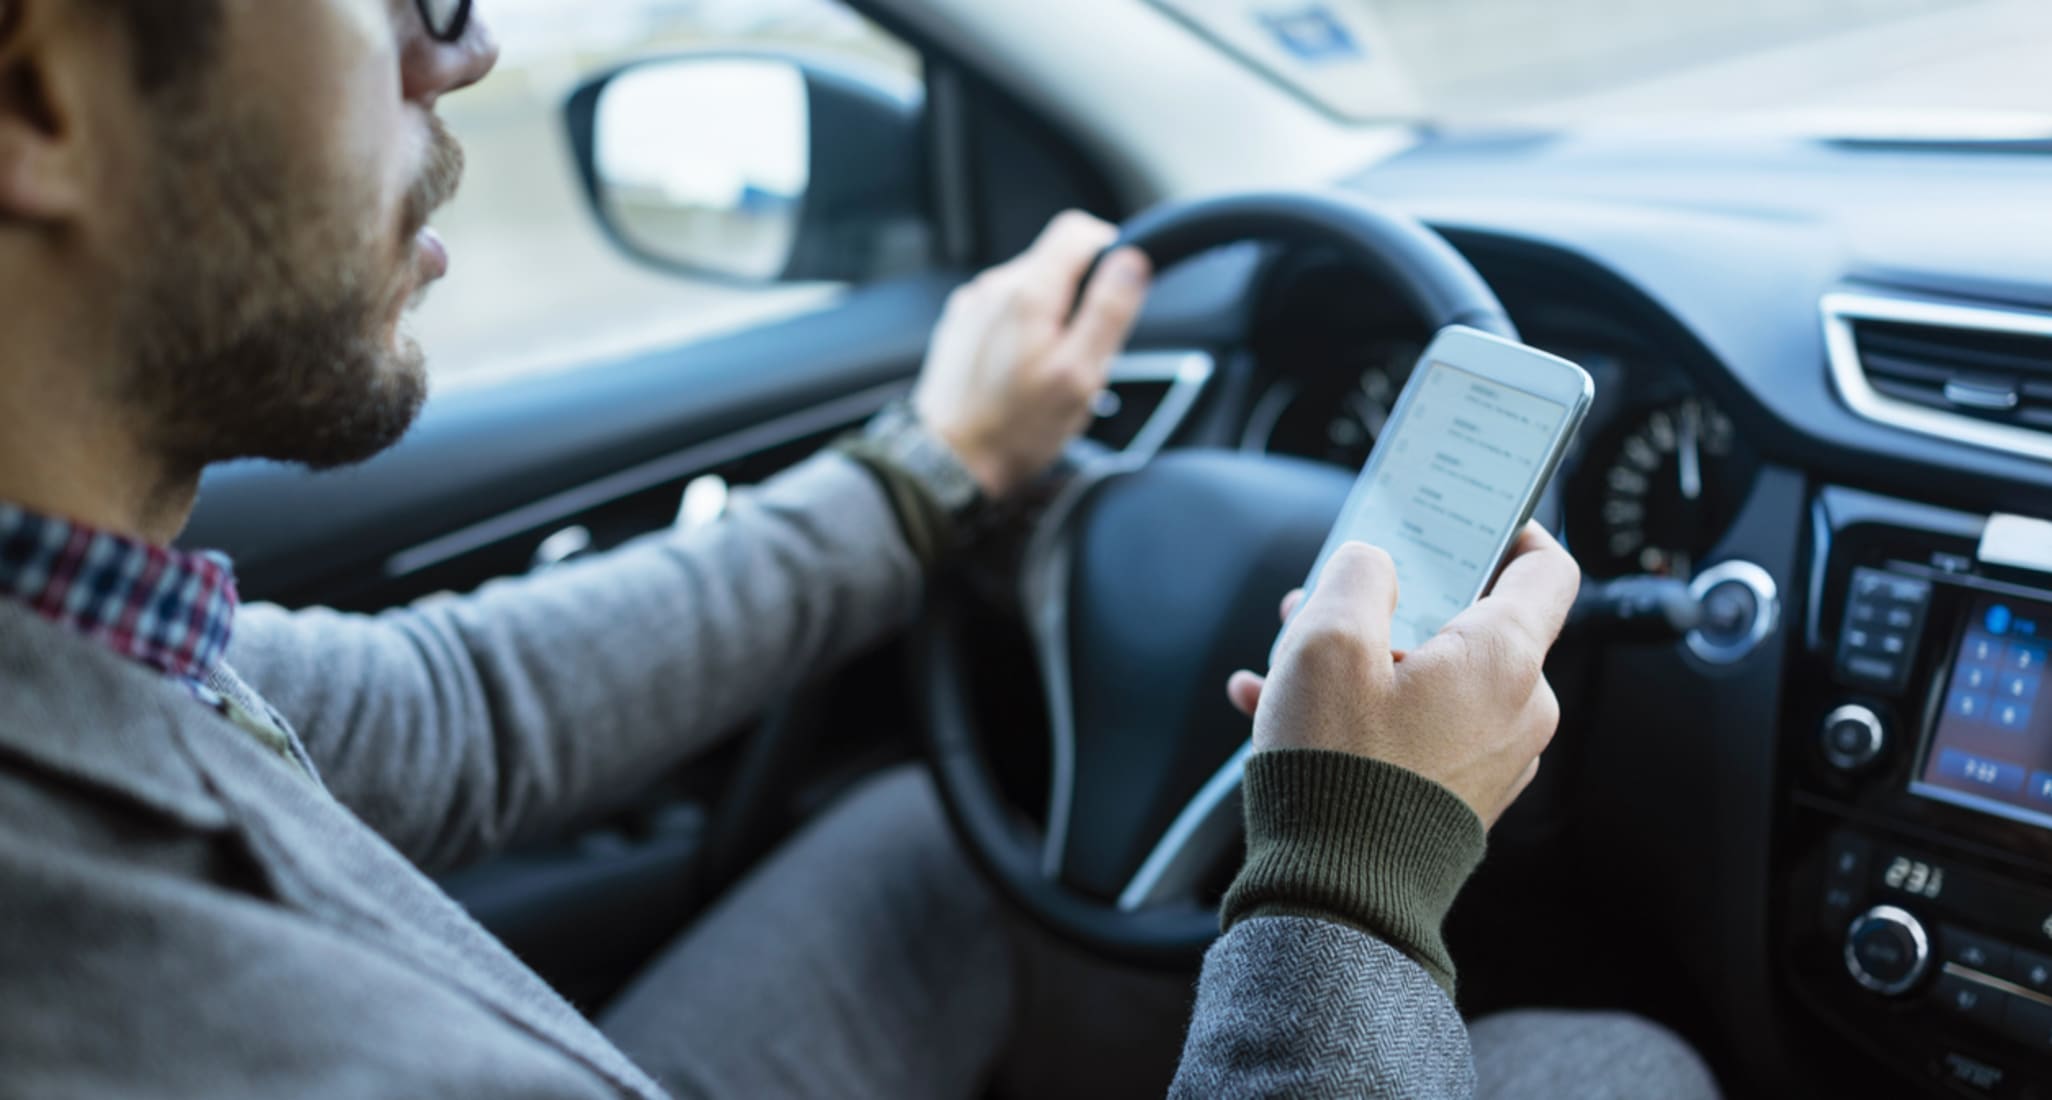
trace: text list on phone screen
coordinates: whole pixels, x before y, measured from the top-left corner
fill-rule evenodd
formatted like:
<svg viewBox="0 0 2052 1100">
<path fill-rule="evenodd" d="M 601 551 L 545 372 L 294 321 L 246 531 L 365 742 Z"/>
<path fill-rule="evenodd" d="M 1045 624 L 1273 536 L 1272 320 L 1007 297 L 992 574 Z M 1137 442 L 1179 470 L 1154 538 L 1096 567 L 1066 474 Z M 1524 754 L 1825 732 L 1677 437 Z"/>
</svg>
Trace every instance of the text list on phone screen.
<svg viewBox="0 0 2052 1100">
<path fill-rule="evenodd" d="M 1442 363 L 1431 363 L 1412 397 L 1402 426 L 1382 444 L 1390 448 L 1362 502 L 1345 521 L 1345 538 L 1380 546 L 1394 558 L 1401 589 L 1390 640 L 1395 650 L 1415 649 L 1467 607 L 1493 567 L 1507 527 L 1518 521 L 1526 497 L 1568 412 L 1564 405 Z"/>
</svg>

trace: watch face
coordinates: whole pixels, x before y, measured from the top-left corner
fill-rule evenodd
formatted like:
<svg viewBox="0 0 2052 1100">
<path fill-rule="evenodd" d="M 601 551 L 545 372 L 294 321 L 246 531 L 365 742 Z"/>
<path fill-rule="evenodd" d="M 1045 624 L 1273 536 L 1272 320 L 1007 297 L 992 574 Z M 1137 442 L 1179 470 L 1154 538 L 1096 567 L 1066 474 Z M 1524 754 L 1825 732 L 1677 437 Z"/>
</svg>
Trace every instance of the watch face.
<svg viewBox="0 0 2052 1100">
<path fill-rule="evenodd" d="M 916 456 L 916 473 L 929 482 L 929 487 L 944 506 L 953 511 L 959 511 L 974 503 L 977 495 L 977 486 L 952 453 L 944 450 L 945 445 L 928 437 L 921 439 L 912 450 Z"/>
<path fill-rule="evenodd" d="M 894 407 L 877 420 L 871 434 L 904 470 L 921 482 L 940 504 L 950 512 L 961 513 L 976 504 L 980 497 L 980 488 L 948 446 L 933 434 L 906 409 Z"/>
</svg>

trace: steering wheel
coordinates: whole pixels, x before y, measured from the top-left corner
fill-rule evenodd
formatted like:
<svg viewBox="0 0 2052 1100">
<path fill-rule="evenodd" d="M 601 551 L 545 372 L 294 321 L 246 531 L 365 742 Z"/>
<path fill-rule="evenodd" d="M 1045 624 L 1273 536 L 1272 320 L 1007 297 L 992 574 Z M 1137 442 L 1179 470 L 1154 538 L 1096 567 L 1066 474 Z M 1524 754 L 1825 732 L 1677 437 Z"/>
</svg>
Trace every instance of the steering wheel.
<svg viewBox="0 0 2052 1100">
<path fill-rule="evenodd" d="M 1305 578 L 1353 482 L 1352 472 L 1292 458 L 1213 451 L 1172 451 L 1145 462 L 1114 455 L 1081 469 L 1056 496 L 1027 540 L 1018 583 L 1049 714 L 1050 791 L 1044 829 L 1022 820 L 1002 794 L 980 732 L 962 654 L 969 627 L 961 602 L 939 590 L 913 639 L 929 761 L 951 821 L 975 860 L 1005 896 L 1044 926 L 1102 956 L 1139 964 L 1188 966 L 1218 934 L 1218 914 L 1203 894 L 1242 839 L 1240 777 L 1249 748 L 1247 721 L 1226 702 L 1223 684 L 1234 669 L 1264 667 L 1281 596 Z M 1517 333 L 1491 288 L 1449 243 L 1415 221 L 1343 193 L 1283 192 L 1238 195 L 1155 207 L 1125 225 L 1120 243 L 1139 248 L 1160 271 L 1216 247 L 1249 240 L 1328 248 L 1373 273 L 1434 329 L 1458 323 L 1514 339 Z"/>
</svg>

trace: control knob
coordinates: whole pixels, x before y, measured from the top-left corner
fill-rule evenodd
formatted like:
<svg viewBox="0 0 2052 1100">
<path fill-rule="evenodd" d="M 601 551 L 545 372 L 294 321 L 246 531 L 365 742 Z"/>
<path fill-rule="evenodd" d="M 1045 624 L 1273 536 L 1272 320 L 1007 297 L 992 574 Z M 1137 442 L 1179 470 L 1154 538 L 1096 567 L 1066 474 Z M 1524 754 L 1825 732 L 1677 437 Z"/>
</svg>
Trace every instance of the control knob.
<svg viewBox="0 0 2052 1100">
<path fill-rule="evenodd" d="M 1859 704 L 1846 704 L 1835 709 L 1826 716 L 1821 728 L 1821 746 L 1824 757 L 1834 768 L 1849 772 L 1864 768 L 1878 758 L 1886 748 L 1887 742 L 1885 727 L 1872 709 Z"/>
<path fill-rule="evenodd" d="M 1887 996 L 1899 995 L 1912 989 L 1924 975 L 1929 965 L 1930 941 L 1923 926 L 1914 915 L 1894 906 L 1882 905 L 1871 908 L 1853 921 L 1848 929 L 1844 951 L 1845 964 L 1852 978 L 1866 989 Z"/>
</svg>

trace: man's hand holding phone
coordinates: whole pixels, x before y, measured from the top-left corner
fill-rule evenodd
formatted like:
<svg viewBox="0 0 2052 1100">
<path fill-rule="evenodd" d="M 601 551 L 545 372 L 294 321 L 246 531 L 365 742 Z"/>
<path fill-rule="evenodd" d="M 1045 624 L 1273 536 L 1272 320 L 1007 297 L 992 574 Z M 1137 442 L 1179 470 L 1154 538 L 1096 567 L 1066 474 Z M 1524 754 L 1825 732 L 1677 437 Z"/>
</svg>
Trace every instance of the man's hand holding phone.
<svg viewBox="0 0 2052 1100">
<path fill-rule="evenodd" d="M 1286 627 L 1268 680 L 1249 672 L 1236 673 L 1227 689 L 1236 706 L 1253 717 L 1255 750 L 1324 749 L 1370 757 L 1414 772 L 1449 789 L 1491 827 L 1531 782 L 1559 722 L 1559 705 L 1543 673 L 1543 663 L 1579 590 L 1581 570 L 1563 548 L 1536 523 L 1524 528 L 1492 590 L 1414 651 L 1392 652 L 1389 638 L 1398 592 L 1396 569 L 1388 554 L 1367 544 L 1348 543 L 1331 556 L 1310 598 L 1294 595 L 1285 606 Z"/>
</svg>

